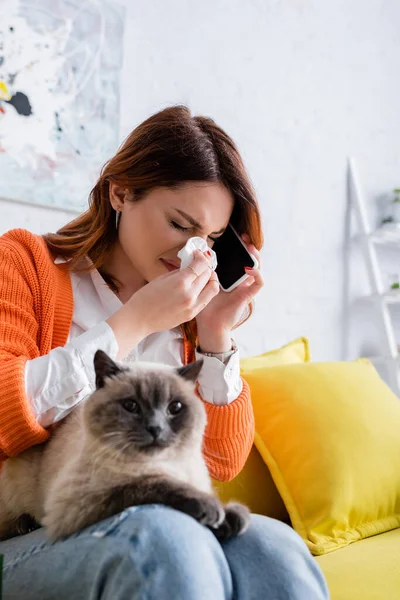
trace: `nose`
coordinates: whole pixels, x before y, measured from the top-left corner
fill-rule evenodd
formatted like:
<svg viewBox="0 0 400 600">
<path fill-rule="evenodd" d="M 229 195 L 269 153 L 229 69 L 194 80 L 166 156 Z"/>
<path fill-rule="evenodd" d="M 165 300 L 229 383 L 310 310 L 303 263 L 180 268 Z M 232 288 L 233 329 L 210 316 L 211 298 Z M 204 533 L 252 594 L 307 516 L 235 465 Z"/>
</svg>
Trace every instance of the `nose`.
<svg viewBox="0 0 400 600">
<path fill-rule="evenodd" d="M 161 427 L 160 426 L 152 425 L 147 427 L 147 431 L 152 435 L 154 439 L 157 439 L 160 435 L 161 431 Z"/>
<path fill-rule="evenodd" d="M 209 237 L 207 233 L 203 234 L 199 233 L 198 236 L 199 237 L 203 239 L 207 244 L 207 246 L 210 246 L 209 241 Z"/>
</svg>

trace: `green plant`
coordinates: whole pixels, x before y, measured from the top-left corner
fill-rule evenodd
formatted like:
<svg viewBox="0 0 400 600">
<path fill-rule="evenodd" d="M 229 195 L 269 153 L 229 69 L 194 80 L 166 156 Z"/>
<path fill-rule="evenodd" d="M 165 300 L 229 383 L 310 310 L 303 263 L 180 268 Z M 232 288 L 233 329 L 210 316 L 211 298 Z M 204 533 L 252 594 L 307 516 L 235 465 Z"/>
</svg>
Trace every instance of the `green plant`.
<svg viewBox="0 0 400 600">
<path fill-rule="evenodd" d="M 391 289 L 400 289 L 400 283 L 396 282 L 397 283 L 392 283 L 391 285 Z"/>
<path fill-rule="evenodd" d="M 386 214 L 381 220 L 381 225 L 395 223 L 397 226 L 400 222 L 400 216 L 399 211 L 399 207 L 394 207 L 394 205 L 400 204 L 400 188 L 394 188 L 392 191 L 392 197 L 387 199 Z"/>
</svg>

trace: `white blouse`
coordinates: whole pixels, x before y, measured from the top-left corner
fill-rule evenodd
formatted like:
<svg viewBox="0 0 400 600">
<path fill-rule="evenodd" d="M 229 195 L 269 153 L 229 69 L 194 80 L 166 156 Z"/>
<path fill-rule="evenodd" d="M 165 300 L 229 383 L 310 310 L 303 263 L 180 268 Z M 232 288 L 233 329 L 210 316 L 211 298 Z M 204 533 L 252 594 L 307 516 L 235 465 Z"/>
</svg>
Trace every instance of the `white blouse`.
<svg viewBox="0 0 400 600">
<path fill-rule="evenodd" d="M 122 306 L 121 302 L 107 285 L 97 270 L 84 273 L 71 273 L 74 308 L 72 322 L 67 343 L 64 347 L 54 348 L 49 354 L 27 361 L 25 369 L 25 389 L 35 416 L 40 425 L 47 427 L 63 418 L 95 389 L 95 376 L 93 362 L 95 352 L 100 348 L 115 360 L 118 353 L 118 344 L 113 332 L 106 320 Z M 239 354 L 237 349 L 225 364 L 215 357 L 209 357 L 196 352 L 196 357 L 202 357 L 204 363 L 198 378 L 199 390 L 204 400 L 215 405 L 223 405 L 234 401 L 242 392 L 242 382 L 240 376 Z M 121 362 L 141 361 L 158 362 L 174 366 L 183 366 L 183 337 L 180 326 L 170 330 L 152 334 L 143 339 Z M 65 262 L 61 258 L 54 262 Z"/>
</svg>

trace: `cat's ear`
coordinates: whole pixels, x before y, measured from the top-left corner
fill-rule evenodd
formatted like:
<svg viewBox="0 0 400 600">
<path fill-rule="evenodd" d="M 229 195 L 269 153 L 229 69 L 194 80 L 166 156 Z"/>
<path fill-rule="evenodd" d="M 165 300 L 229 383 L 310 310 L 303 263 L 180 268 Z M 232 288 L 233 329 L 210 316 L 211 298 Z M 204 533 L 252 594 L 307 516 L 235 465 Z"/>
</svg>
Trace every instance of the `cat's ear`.
<svg viewBox="0 0 400 600">
<path fill-rule="evenodd" d="M 179 368 L 176 370 L 179 376 L 183 377 L 183 378 L 188 380 L 194 382 L 196 381 L 200 372 L 204 362 L 202 358 L 194 362 Z"/>
<path fill-rule="evenodd" d="M 105 378 L 114 376 L 123 371 L 105 352 L 101 350 L 97 350 L 94 356 L 94 366 L 96 377 L 96 389 L 104 387 L 104 382 Z"/>
</svg>

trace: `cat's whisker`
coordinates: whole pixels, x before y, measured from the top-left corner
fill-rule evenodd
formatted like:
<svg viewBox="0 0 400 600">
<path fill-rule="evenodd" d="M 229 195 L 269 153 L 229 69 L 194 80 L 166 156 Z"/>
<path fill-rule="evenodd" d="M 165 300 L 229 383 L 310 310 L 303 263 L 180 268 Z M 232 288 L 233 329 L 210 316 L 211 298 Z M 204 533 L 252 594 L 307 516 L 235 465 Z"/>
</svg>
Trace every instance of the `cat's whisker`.
<svg viewBox="0 0 400 600">
<path fill-rule="evenodd" d="M 122 445 L 122 447 L 118 448 L 119 452 L 123 454 L 125 451 L 131 447 L 131 442 L 128 441 L 128 442 Z"/>
<path fill-rule="evenodd" d="M 112 431 L 114 432 L 109 432 L 102 434 L 101 438 L 104 439 L 104 438 L 115 437 L 119 437 L 121 436 L 121 432 L 117 431 Z"/>
</svg>

